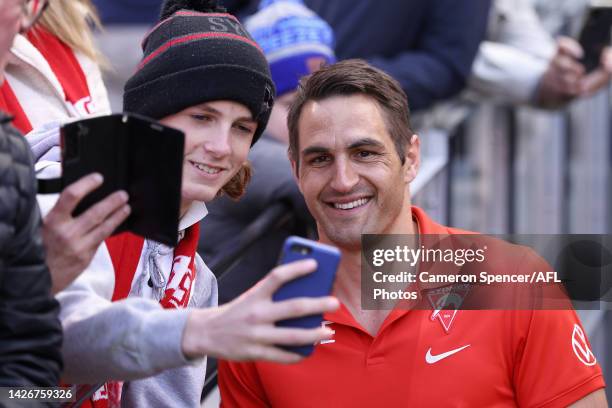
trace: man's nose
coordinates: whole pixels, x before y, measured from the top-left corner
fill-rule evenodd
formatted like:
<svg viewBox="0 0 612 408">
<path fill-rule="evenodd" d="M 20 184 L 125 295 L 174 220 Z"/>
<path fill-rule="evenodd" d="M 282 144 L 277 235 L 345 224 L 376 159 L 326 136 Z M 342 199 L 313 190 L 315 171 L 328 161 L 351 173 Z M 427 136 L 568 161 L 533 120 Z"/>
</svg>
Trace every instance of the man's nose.
<svg viewBox="0 0 612 408">
<path fill-rule="evenodd" d="M 338 192 L 343 193 L 347 193 L 351 191 L 359 181 L 359 174 L 355 170 L 349 160 L 343 158 L 339 158 L 335 161 L 334 168 L 334 172 L 333 179 L 331 183 L 331 187 Z"/>
</svg>

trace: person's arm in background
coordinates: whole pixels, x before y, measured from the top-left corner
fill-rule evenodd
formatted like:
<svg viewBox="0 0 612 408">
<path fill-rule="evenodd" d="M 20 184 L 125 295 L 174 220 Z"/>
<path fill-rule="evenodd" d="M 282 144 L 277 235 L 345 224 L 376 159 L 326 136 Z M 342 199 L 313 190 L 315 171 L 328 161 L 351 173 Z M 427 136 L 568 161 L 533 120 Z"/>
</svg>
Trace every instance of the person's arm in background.
<svg viewBox="0 0 612 408">
<path fill-rule="evenodd" d="M 470 90 L 475 91 L 477 97 L 485 97 L 500 102 L 515 104 L 531 104 L 545 108 L 558 108 L 578 97 L 591 95 L 601 89 L 609 82 L 612 71 L 612 57 L 609 49 L 604 50 L 600 67 L 591 73 L 585 74 L 583 65 L 579 62 L 583 52 L 579 44 L 573 38 L 561 37 L 556 40 L 546 31 L 530 0 L 495 0 L 493 12 L 486 41 L 482 43 L 475 62 L 470 83 Z"/>
<path fill-rule="evenodd" d="M 378 57 L 369 59 L 370 63 L 388 73 L 398 80 L 408 95 L 412 110 L 427 109 L 434 103 L 454 96 L 464 89 L 471 71 L 472 65 L 480 43 L 485 36 L 491 0 L 471 0 L 466 2 L 453 0 L 438 0 L 426 3 L 430 9 L 429 18 L 423 25 L 424 31 L 421 35 L 420 44 L 414 49 L 405 51 L 391 58 L 382 58 Z M 406 16 L 408 25 L 410 16 Z"/>
<path fill-rule="evenodd" d="M 574 39 L 567 37 L 560 37 L 557 42 L 557 52 L 550 62 L 538 85 L 534 98 L 536 105 L 546 108 L 559 108 L 577 98 L 591 96 L 608 85 L 612 76 L 612 47 L 605 47 L 600 56 L 600 66 L 588 73 L 580 62 L 584 52 L 579 43 Z"/>
<path fill-rule="evenodd" d="M 546 71 L 549 63 L 555 53 L 555 41 L 552 37 L 544 28 L 536 13 L 531 0 L 494 0 L 492 7 L 486 41 L 481 44 L 475 60 L 469 83 L 469 90 L 475 92 L 475 96 L 489 98 L 497 102 L 514 103 L 530 103 L 533 99 L 540 80 Z"/>
<path fill-rule="evenodd" d="M 469 82 L 468 94 L 470 98 L 478 100 L 486 99 L 500 103 L 521 104 L 528 104 L 532 102 L 539 82 L 547 67 L 548 61 L 544 59 L 507 45 L 491 41 L 487 41 L 482 43 L 479 53 L 474 64 L 473 74 Z"/>
<path fill-rule="evenodd" d="M 23 137 L 10 129 L 0 136 L 0 192 L 0 386 L 57 386 L 62 365 L 60 352 L 62 332 L 58 318 L 59 306 L 50 293 L 51 281 L 45 261 L 44 251 L 40 233 L 41 220 L 35 197 L 36 187 L 28 145 Z M 0 132 L 7 130 L 8 126 L 3 125 Z"/>
</svg>

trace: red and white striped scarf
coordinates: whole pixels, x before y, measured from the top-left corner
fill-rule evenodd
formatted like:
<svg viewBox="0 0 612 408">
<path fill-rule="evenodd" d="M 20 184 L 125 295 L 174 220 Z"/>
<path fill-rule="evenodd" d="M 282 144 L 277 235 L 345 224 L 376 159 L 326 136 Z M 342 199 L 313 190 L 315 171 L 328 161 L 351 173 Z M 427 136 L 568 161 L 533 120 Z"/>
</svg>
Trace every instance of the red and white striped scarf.
<svg viewBox="0 0 612 408">
<path fill-rule="evenodd" d="M 183 238 L 174 250 L 172 269 L 168 279 L 164 293 L 160 303 L 166 309 L 178 308 L 186 308 L 189 302 L 192 288 L 196 278 L 195 260 L 199 237 L 199 222 L 187 229 Z M 115 274 L 115 285 L 112 300 L 117 301 L 128 297 L 140 259 L 144 244 L 144 238 L 130 233 L 124 233 L 109 238 L 105 242 L 111 257 Z M 79 407 L 94 408 L 110 408 L 121 407 L 121 396 L 122 382 L 107 382 L 101 387 L 84 403 Z M 81 385 L 77 387 L 76 400 L 79 401 L 79 396 L 91 390 L 91 385 Z"/>
</svg>

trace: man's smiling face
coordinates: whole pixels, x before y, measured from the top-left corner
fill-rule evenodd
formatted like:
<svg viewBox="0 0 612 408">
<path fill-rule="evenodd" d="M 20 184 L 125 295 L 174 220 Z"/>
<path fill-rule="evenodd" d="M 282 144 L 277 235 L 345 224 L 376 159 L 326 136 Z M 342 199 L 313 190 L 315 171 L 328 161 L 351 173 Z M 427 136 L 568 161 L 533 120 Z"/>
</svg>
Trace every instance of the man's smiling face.
<svg viewBox="0 0 612 408">
<path fill-rule="evenodd" d="M 406 148 L 417 151 L 416 155 L 408 154 L 403 165 L 386 126 L 381 108 L 375 100 L 366 96 L 357 94 L 348 96 L 335 96 L 317 101 L 309 101 L 304 106 L 299 119 L 299 156 L 298 183 L 308 206 L 318 225 L 320 239 L 348 249 L 359 249 L 361 244 L 361 233 L 381 234 L 401 231 L 403 223 L 411 222 L 407 185 L 415 177 L 417 165 L 414 158 L 418 156 L 418 142 Z"/>
</svg>

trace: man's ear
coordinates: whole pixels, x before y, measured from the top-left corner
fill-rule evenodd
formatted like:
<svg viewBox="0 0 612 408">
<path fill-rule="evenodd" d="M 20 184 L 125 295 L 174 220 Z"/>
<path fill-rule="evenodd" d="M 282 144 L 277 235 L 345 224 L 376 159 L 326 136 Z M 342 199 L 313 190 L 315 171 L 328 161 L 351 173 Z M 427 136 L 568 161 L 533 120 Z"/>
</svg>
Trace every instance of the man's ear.
<svg viewBox="0 0 612 408">
<path fill-rule="evenodd" d="M 407 183 L 411 183 L 417 176 L 420 165 L 420 140 L 417 134 L 413 134 L 411 138 L 409 143 L 405 146 L 405 155 L 406 161 L 404 165 L 405 169 L 405 179 L 404 179 Z"/>
</svg>

